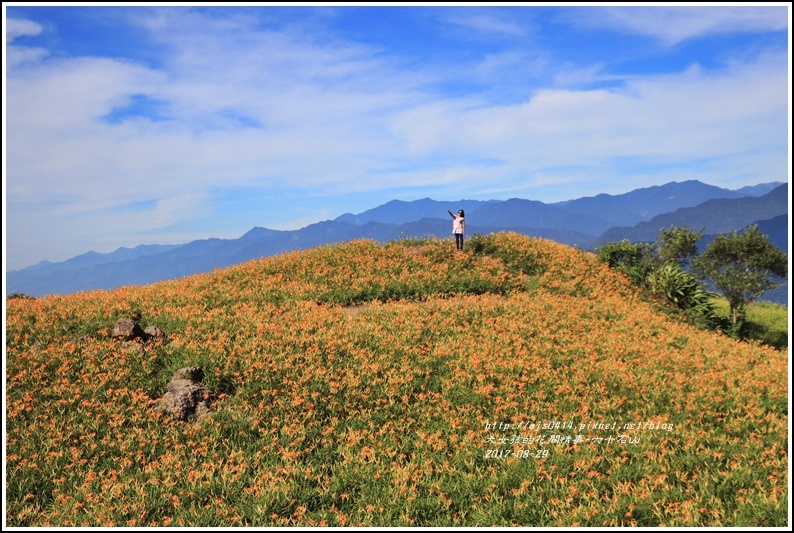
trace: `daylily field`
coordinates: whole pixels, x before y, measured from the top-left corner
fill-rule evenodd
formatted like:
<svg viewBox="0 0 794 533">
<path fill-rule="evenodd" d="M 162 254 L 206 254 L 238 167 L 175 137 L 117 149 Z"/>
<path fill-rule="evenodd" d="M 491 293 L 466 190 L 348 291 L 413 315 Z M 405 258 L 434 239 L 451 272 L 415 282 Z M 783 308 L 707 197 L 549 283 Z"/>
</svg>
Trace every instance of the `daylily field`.
<svg viewBox="0 0 794 533">
<path fill-rule="evenodd" d="M 201 275 L 150 285 L 35 299 L 17 298 L 6 302 L 6 526 L 788 526 L 788 353 L 691 327 L 638 295 L 625 278 L 598 262 L 593 254 L 540 239 L 502 233 L 468 238 L 465 252 L 456 252 L 450 240 L 357 241 L 284 254 Z M 165 418 L 152 409 L 175 370 L 194 365 L 205 370 L 204 386 L 214 392 L 209 417 L 183 423 Z M 131 348 L 108 335 L 120 316 L 159 327 L 167 336 Z"/>
</svg>

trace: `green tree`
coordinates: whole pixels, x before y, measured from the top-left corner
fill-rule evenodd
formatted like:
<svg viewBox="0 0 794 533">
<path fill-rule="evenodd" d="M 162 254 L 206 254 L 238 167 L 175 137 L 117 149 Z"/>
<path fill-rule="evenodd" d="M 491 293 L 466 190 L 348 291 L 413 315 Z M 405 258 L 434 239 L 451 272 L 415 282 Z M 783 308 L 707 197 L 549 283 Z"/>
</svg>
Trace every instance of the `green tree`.
<svg viewBox="0 0 794 533">
<path fill-rule="evenodd" d="M 664 263 L 676 262 L 681 266 L 685 266 L 698 255 L 698 251 L 697 244 L 704 234 L 703 230 L 696 232 L 689 228 L 672 225 L 669 228 L 660 230 L 660 234 L 657 240 L 657 248 L 660 260 Z"/>
<path fill-rule="evenodd" d="M 752 225 L 742 235 L 735 231 L 731 234 L 720 235 L 710 242 L 700 256 L 692 261 L 692 271 L 701 278 L 710 280 L 729 302 L 733 327 L 741 326 L 744 320 L 747 305 L 758 298 L 765 292 L 780 286 L 780 281 L 787 278 L 788 260 L 787 255 L 769 241 L 767 236 L 759 231 L 757 225 Z"/>
</svg>

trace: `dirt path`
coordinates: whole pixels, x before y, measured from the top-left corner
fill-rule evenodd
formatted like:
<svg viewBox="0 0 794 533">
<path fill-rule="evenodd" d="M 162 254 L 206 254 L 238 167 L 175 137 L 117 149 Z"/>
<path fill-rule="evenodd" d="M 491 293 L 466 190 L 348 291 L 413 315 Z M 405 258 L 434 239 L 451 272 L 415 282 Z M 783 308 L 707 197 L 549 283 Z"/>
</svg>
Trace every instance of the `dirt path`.
<svg viewBox="0 0 794 533">
<path fill-rule="evenodd" d="M 345 313 L 346 317 L 350 318 L 354 317 L 359 314 L 366 311 L 370 306 L 368 305 L 357 305 L 353 306 L 349 306 L 343 307 L 343 312 Z"/>
</svg>

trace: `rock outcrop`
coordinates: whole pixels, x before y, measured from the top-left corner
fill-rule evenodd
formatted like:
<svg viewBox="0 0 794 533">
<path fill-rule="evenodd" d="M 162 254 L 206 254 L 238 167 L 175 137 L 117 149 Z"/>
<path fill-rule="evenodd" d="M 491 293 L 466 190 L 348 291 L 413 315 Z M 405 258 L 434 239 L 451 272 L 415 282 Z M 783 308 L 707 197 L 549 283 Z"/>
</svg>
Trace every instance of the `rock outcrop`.
<svg viewBox="0 0 794 533">
<path fill-rule="evenodd" d="M 202 418 L 210 413 L 209 402 L 213 394 L 201 385 L 204 375 L 203 369 L 196 367 L 185 367 L 176 371 L 167 386 L 167 391 L 163 397 L 156 401 L 155 411 L 180 421 L 197 420 Z"/>
<path fill-rule="evenodd" d="M 118 338 L 127 341 L 139 338 L 144 338 L 146 334 L 139 324 L 132 319 L 128 318 L 119 318 L 112 329 L 110 336 L 114 338 Z"/>
</svg>

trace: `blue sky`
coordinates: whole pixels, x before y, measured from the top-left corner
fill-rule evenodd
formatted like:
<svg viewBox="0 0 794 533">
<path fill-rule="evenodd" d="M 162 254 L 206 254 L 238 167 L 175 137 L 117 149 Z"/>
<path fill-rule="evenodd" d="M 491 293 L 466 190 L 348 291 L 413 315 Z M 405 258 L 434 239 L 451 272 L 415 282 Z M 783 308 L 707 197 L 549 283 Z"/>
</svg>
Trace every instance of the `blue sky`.
<svg viewBox="0 0 794 533">
<path fill-rule="evenodd" d="M 88 251 L 109 252 L 123 246 L 163 243 L 177 244 L 208 237 L 237 238 L 251 228 L 296 229 L 349 212 L 357 213 L 394 199 L 413 200 L 428 197 L 438 200 L 523 198 L 553 202 L 692 179 L 731 189 L 771 181 L 787 182 L 790 169 L 790 61 L 788 4 L 623 6 L 450 5 L 358 6 L 323 5 L 157 6 L 110 4 L 102 7 L 54 6 L 10 2 L 4 4 L 3 190 L 6 269 L 18 269 L 44 260 L 61 261 Z"/>
</svg>

